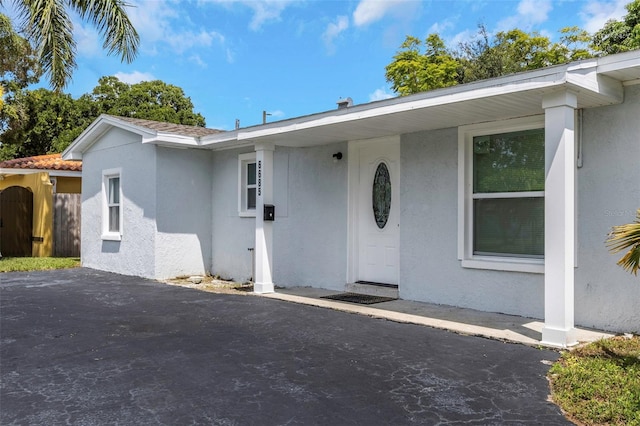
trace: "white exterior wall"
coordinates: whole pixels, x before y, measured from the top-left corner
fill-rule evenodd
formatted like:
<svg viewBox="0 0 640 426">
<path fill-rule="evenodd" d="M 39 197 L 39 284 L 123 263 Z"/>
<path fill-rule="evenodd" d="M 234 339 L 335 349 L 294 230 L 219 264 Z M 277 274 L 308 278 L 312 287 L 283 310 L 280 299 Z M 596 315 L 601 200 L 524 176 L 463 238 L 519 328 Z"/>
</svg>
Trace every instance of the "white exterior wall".
<svg viewBox="0 0 640 426">
<path fill-rule="evenodd" d="M 211 235 L 212 187 L 210 175 L 212 153 L 210 151 L 193 149 L 180 150 L 158 147 L 156 151 L 157 164 L 156 169 L 156 227 L 155 248 L 156 252 L 155 271 L 155 279 L 161 279 L 185 275 L 202 275 L 210 272 L 211 264 Z"/>
<path fill-rule="evenodd" d="M 309 286 L 343 291 L 345 286 L 347 266 L 347 171 L 348 167 L 346 142 L 332 145 L 293 149 L 282 149 L 288 156 L 288 213 L 286 217 L 277 217 L 274 226 L 273 259 L 275 284 L 285 286 Z M 343 159 L 335 162 L 332 155 L 338 152 L 343 152 Z M 276 179 L 273 192 L 276 197 L 281 187 Z M 276 215 L 279 208 L 276 198 Z M 276 161 L 274 169 L 280 166 Z"/>
<path fill-rule="evenodd" d="M 240 153 L 251 152 L 250 149 L 214 152 L 211 165 L 212 199 L 212 256 L 211 273 L 229 279 L 240 281 L 248 280 L 252 275 L 252 266 L 251 253 L 247 250 L 255 246 L 255 219 L 250 217 L 240 217 L 238 213 L 238 157 Z"/>
<path fill-rule="evenodd" d="M 81 256 L 83 266 L 128 275 L 147 277 L 155 277 L 155 254 L 156 168 L 156 147 L 152 145 L 142 145 L 140 136 L 120 129 L 112 129 L 107 133 L 83 155 L 82 204 L 81 237 L 82 251 Z M 102 170 L 121 168 L 121 178 L 120 182 L 122 194 L 121 206 L 123 210 L 122 237 L 121 241 L 102 240 Z"/>
<path fill-rule="evenodd" d="M 292 148 L 276 147 L 274 154 L 274 200 L 276 219 L 273 225 L 273 277 L 275 285 L 286 286 L 313 286 L 340 290 L 344 289 L 346 275 L 347 197 L 347 158 L 337 162 L 333 161 L 332 155 L 340 150 L 346 157 L 347 147 L 345 143 L 309 148 Z M 240 217 L 238 213 L 238 155 L 252 150 L 244 149 L 214 152 L 211 169 L 213 201 L 212 222 L 212 273 L 237 280 L 245 280 L 251 277 L 252 257 L 248 249 L 255 246 L 255 219 L 251 217 Z"/>
<path fill-rule="evenodd" d="M 635 220 L 635 212 L 640 206 L 640 85 L 625 87 L 625 100 L 623 104 L 584 111 L 583 123 L 583 167 L 578 170 L 578 252 L 575 287 L 575 322 L 580 325 L 621 332 L 640 332 L 640 278 L 625 271 L 616 264 L 624 253 L 612 254 L 607 251 L 605 241 L 612 226 L 630 223 Z"/>
<path fill-rule="evenodd" d="M 457 257 L 458 169 L 458 128 L 403 135 L 401 139 L 401 163 L 400 282 L 399 287 L 400 297 L 404 299 L 451 305 L 487 311 L 507 313 L 542 318 L 544 307 L 544 276 L 540 274 L 462 268 Z"/>
</svg>

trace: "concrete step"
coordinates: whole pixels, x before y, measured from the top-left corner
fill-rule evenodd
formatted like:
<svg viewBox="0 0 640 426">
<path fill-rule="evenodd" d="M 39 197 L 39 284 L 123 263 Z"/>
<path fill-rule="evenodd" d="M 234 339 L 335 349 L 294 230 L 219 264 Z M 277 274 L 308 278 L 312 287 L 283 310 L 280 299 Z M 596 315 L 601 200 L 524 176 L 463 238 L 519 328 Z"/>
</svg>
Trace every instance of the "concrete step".
<svg viewBox="0 0 640 426">
<path fill-rule="evenodd" d="M 399 298 L 398 286 L 393 284 L 378 283 L 370 282 L 366 282 L 360 281 L 353 283 L 347 283 L 345 286 L 345 291 L 354 293 L 393 298 Z"/>
</svg>

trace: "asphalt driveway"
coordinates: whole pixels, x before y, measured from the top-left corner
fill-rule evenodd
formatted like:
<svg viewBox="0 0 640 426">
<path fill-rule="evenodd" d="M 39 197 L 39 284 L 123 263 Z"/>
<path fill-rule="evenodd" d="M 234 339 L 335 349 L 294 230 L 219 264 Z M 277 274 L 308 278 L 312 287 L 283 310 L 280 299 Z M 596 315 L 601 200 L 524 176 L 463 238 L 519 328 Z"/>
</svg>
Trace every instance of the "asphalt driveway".
<svg viewBox="0 0 640 426">
<path fill-rule="evenodd" d="M 547 401 L 549 391 L 545 374 L 558 353 L 407 324 L 253 296 L 215 294 L 86 269 L 45 272 L 0 274 L 0 423 L 4 425 L 112 424 L 313 425 L 492 424 L 569 424 L 556 406 Z"/>
</svg>

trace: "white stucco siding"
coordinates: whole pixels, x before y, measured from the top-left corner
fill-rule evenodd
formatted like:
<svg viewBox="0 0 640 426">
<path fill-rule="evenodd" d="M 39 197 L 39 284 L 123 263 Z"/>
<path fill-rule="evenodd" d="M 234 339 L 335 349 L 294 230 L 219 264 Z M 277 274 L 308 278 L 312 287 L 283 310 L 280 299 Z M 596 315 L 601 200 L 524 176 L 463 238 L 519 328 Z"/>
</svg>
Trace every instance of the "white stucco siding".
<svg viewBox="0 0 640 426">
<path fill-rule="evenodd" d="M 310 286 L 343 291 L 346 281 L 347 259 L 347 171 L 348 167 L 346 142 L 330 145 L 295 149 L 277 148 L 275 153 L 288 158 L 288 215 L 276 218 L 274 225 L 274 254 L 273 258 L 274 272 L 273 276 L 275 284 L 283 286 Z M 278 192 L 283 193 L 282 183 L 276 174 L 274 190 L 276 214 L 279 210 L 278 201 Z M 334 162 L 333 155 L 341 151 L 344 159 Z M 280 166 L 276 158 L 274 169 Z"/>
<path fill-rule="evenodd" d="M 155 274 L 154 247 L 155 243 L 156 175 L 156 147 L 152 145 L 142 145 L 140 136 L 120 129 L 112 129 L 107 133 L 83 155 L 82 212 L 81 242 L 82 246 L 82 264 L 87 267 L 129 275 L 153 278 Z M 120 183 L 122 194 L 121 206 L 123 210 L 122 235 L 121 241 L 102 240 L 102 172 L 109 169 L 121 169 Z"/>
<path fill-rule="evenodd" d="M 624 104 L 583 111 L 583 166 L 578 172 L 578 266 L 576 270 L 575 303 L 576 324 L 621 332 L 640 332 L 640 279 L 626 272 L 615 263 L 624 253 L 614 255 L 608 252 L 604 242 L 612 226 L 629 223 L 635 221 L 635 212 L 640 206 L 640 85 L 626 87 Z"/>
<path fill-rule="evenodd" d="M 544 303 L 543 275 L 535 274 L 462 268 L 457 257 L 458 169 L 458 134 L 456 128 L 429 132 L 425 132 L 403 135 L 401 139 L 401 164 L 400 281 L 399 290 L 401 298 L 470 308 L 487 311 L 508 313 L 542 318 Z"/>
<path fill-rule="evenodd" d="M 253 151 L 249 149 L 214 152 L 211 164 L 212 200 L 212 255 L 211 272 L 222 277 L 242 281 L 249 279 L 252 275 L 252 263 L 251 252 L 247 250 L 255 246 L 255 219 L 251 217 L 240 217 L 238 211 L 238 154 Z"/>
<path fill-rule="evenodd" d="M 199 275 L 209 273 L 211 267 L 212 199 L 211 164 L 212 153 L 210 151 L 190 149 L 180 150 L 158 147 L 156 153 L 157 164 L 156 171 L 156 198 L 157 202 L 156 219 L 157 234 L 155 240 L 155 278 L 160 279 L 184 275 Z"/>
</svg>

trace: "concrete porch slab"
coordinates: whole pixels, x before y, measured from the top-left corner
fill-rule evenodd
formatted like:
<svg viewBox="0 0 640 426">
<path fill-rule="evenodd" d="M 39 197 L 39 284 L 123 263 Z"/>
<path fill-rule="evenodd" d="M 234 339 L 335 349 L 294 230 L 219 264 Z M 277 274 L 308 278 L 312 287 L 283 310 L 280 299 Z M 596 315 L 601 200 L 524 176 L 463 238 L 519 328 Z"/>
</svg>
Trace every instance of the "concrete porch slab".
<svg viewBox="0 0 640 426">
<path fill-rule="evenodd" d="M 543 320 L 498 313 L 492 313 L 463 308 L 404 300 L 397 300 L 369 305 L 359 305 L 320 298 L 328 295 L 341 293 L 337 291 L 308 287 L 278 288 L 275 293 L 260 295 L 262 296 L 287 301 L 386 319 L 397 322 L 410 323 L 441 329 L 449 330 L 457 333 L 477 336 L 534 346 L 547 346 L 541 343 L 542 331 L 544 324 Z M 576 335 L 579 343 L 587 343 L 615 335 L 604 331 L 582 328 L 576 328 Z"/>
</svg>

